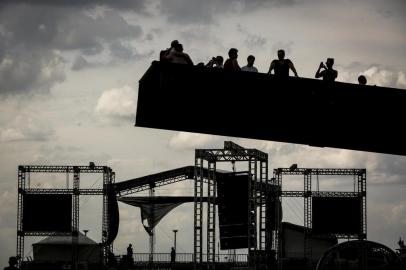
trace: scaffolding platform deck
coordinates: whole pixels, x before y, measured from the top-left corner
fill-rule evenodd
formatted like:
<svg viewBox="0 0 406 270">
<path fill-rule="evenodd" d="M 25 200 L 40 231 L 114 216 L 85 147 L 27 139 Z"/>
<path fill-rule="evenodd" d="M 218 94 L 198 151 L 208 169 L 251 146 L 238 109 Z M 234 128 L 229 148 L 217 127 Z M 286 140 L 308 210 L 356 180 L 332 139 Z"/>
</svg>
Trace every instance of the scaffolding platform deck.
<svg viewBox="0 0 406 270">
<path fill-rule="evenodd" d="M 406 145 L 404 141 L 406 130 L 401 126 L 406 116 L 406 91 L 401 89 L 344 83 L 340 82 L 327 83 L 321 80 L 291 77 L 283 79 L 268 74 L 244 72 L 229 72 L 219 69 L 154 62 L 139 81 L 139 88 L 136 121 L 136 126 L 143 127 L 257 139 L 309 145 L 314 146 L 339 148 L 402 155 L 406 155 Z"/>
</svg>

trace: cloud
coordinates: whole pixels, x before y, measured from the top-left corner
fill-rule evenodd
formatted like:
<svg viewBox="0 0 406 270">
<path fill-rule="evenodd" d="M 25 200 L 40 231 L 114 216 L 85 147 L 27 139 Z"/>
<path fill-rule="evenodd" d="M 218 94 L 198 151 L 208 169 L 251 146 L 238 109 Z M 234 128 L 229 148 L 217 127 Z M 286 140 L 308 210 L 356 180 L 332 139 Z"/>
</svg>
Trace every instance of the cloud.
<svg viewBox="0 0 406 270">
<path fill-rule="evenodd" d="M 106 10 L 95 15 L 89 12 L 81 6 L 42 5 L 13 4 L 4 5 L 0 9 L 0 58 L 0 94 L 12 94 L 36 91 L 48 92 L 52 86 L 65 80 L 65 74 L 66 52 L 77 51 L 84 55 L 98 55 L 110 44 L 140 38 L 143 33 L 141 26 L 131 24 L 115 10 Z M 77 71 L 87 66 L 86 60 L 81 56 L 75 59 L 72 68 Z M 111 54 L 113 58 L 121 55 Z"/>
<path fill-rule="evenodd" d="M 132 119 L 135 117 L 137 97 L 137 94 L 135 90 L 129 86 L 124 86 L 120 88 L 114 88 L 106 91 L 102 94 L 98 100 L 95 110 L 96 113 L 100 115 L 109 117 L 118 118 Z"/>
<path fill-rule="evenodd" d="M 2 127 L 0 127 L 0 142 L 25 141 L 45 141 L 50 140 L 55 138 L 55 130 L 50 126 L 48 122 L 44 121 L 38 117 L 25 114 L 20 114 L 13 119 Z"/>
<path fill-rule="evenodd" d="M 183 132 L 178 132 L 170 138 L 169 143 L 169 147 L 174 149 L 181 150 L 191 150 L 197 148 L 204 148 L 210 145 L 216 144 L 221 141 L 220 137 L 218 136 L 202 134 Z"/>
<path fill-rule="evenodd" d="M 366 65 L 358 63 L 354 63 L 344 67 L 339 67 L 338 81 L 342 81 L 352 83 L 358 83 L 357 79 L 359 75 L 364 75 L 367 79 L 367 84 L 385 87 L 404 88 L 406 87 L 406 83 L 405 72 L 401 71 L 394 70 L 393 68 L 383 67 L 379 65 Z"/>
<path fill-rule="evenodd" d="M 25 51 L 8 51 L 0 60 L 0 94 L 19 94 L 25 92 L 30 92 L 36 90 L 43 92 L 47 92 L 55 83 L 59 83 L 65 81 L 65 75 L 64 71 L 65 61 L 58 53 L 52 51 L 48 52 L 37 52 L 33 51 L 29 52 Z"/>
<path fill-rule="evenodd" d="M 90 66 L 90 63 L 82 56 L 80 55 L 76 57 L 72 65 L 72 70 L 77 71 L 78 71 Z"/>
<path fill-rule="evenodd" d="M 192 0 L 180 0 L 164 1 L 164 0 L 160 2 L 159 8 L 162 15 L 166 17 L 169 22 L 182 25 L 183 24 L 207 24 L 218 23 L 219 14 L 223 15 L 228 13 L 233 14 L 231 13 L 243 14 L 248 12 L 252 12 L 260 8 L 267 7 L 273 7 L 288 6 L 296 4 L 298 0 L 236 0 L 232 1 L 228 0 L 210 0 L 206 1 Z"/>
<path fill-rule="evenodd" d="M 250 33 L 247 29 L 240 24 L 238 24 L 237 27 L 237 31 L 241 33 L 244 37 L 245 35 L 244 44 L 250 49 L 259 49 L 263 47 L 264 47 L 267 42 L 267 39 L 259 35 Z"/>
<path fill-rule="evenodd" d="M 36 0 L 34 5 L 45 6 L 70 7 L 79 7 L 90 8 L 98 6 L 102 6 L 116 8 L 126 10 L 130 9 L 137 12 L 144 12 L 146 8 L 147 1 L 143 0 L 117 0 L 113 1 L 105 0 L 61 0 L 56 1 L 50 0 Z M 0 3 L 0 8 L 3 4 L 3 6 L 19 4 L 31 4 L 34 2 L 30 0 L 2 0 Z"/>
</svg>

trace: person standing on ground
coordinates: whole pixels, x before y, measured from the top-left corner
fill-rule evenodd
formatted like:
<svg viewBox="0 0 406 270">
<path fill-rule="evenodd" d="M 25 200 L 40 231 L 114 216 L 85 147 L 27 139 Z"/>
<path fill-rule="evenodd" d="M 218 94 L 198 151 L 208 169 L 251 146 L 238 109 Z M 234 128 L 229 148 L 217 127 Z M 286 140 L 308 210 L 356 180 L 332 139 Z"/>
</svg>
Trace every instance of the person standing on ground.
<svg viewBox="0 0 406 270">
<path fill-rule="evenodd" d="M 133 251 L 132 244 L 129 244 L 128 248 L 127 246 L 127 256 L 128 258 L 132 258 L 133 256 Z"/>
<path fill-rule="evenodd" d="M 241 68 L 242 71 L 251 72 L 258 72 L 257 68 L 253 66 L 253 65 L 255 61 L 255 57 L 253 55 L 249 55 L 247 58 L 247 65 Z"/>
<path fill-rule="evenodd" d="M 4 268 L 4 270 L 18 270 L 20 269 L 16 266 L 17 264 L 17 258 L 15 257 L 9 257 L 9 262 L 8 260 L 9 266 Z"/>
<path fill-rule="evenodd" d="M 298 75 L 294 66 L 291 60 L 289 59 L 285 59 L 285 51 L 281 49 L 279 50 L 278 51 L 278 59 L 276 59 L 272 61 L 269 69 L 268 74 L 272 74 L 272 70 L 274 70 L 274 75 L 279 76 L 277 77 L 285 78 L 289 77 L 289 69 L 292 70 L 295 76 L 298 77 Z"/>
<path fill-rule="evenodd" d="M 171 259 L 171 263 L 175 263 L 176 257 L 176 252 L 174 246 L 173 248 L 172 246 L 170 255 Z"/>
</svg>

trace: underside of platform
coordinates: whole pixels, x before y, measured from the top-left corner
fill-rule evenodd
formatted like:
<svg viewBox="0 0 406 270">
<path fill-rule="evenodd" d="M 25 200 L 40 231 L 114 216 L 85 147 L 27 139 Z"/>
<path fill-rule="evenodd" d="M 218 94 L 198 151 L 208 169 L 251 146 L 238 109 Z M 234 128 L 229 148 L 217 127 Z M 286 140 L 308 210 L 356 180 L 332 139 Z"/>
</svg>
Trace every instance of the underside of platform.
<svg viewBox="0 0 406 270">
<path fill-rule="evenodd" d="M 281 79 L 271 75 L 261 73 L 233 72 L 210 68 L 153 62 L 140 81 L 139 86 L 136 126 L 143 127 L 257 139 L 309 145 L 321 147 L 330 147 L 393 154 L 406 155 L 406 145 L 404 141 L 406 134 L 403 124 L 406 118 L 406 91 L 399 89 L 351 84 L 338 82 L 328 83 L 320 80 L 301 78 L 291 78 Z"/>
</svg>

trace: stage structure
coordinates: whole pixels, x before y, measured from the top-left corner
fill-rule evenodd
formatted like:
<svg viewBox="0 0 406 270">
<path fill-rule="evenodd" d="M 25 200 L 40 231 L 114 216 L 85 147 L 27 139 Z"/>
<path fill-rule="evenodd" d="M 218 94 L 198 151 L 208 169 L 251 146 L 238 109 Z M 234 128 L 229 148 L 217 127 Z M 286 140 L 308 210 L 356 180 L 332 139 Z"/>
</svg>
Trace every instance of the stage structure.
<svg viewBox="0 0 406 270">
<path fill-rule="evenodd" d="M 195 149 L 195 177 L 194 194 L 195 198 L 194 203 L 194 257 L 195 269 L 202 268 L 203 264 L 202 256 L 203 252 L 203 209 L 204 187 L 203 185 L 205 177 L 207 182 L 207 226 L 206 230 L 207 266 L 208 269 L 214 269 L 216 261 L 216 243 L 215 239 L 216 231 L 216 203 L 217 189 L 216 166 L 217 162 L 248 162 L 248 170 L 249 174 L 248 187 L 248 230 L 247 245 L 249 252 L 254 257 L 249 260 L 249 267 L 255 269 L 257 250 L 269 250 L 269 243 L 267 243 L 266 231 L 266 213 L 265 196 L 261 196 L 261 192 L 261 187 L 265 187 L 268 182 L 268 155 L 256 149 L 246 149 L 230 141 L 224 141 L 224 149 Z M 207 170 L 207 179 L 204 174 L 206 168 Z M 257 218 L 258 216 L 259 224 L 257 224 Z M 262 189 L 265 193 L 265 188 Z"/>
<path fill-rule="evenodd" d="M 22 165 L 18 167 L 18 197 L 17 220 L 17 255 L 19 267 L 24 259 L 24 238 L 30 236 L 72 236 L 72 269 L 78 269 L 78 247 L 79 225 L 79 196 L 84 195 L 98 195 L 103 196 L 102 231 L 103 259 L 103 264 L 107 263 L 107 255 L 112 249 L 112 243 L 118 232 L 118 209 L 116 197 L 113 187 L 115 179 L 115 174 L 112 169 L 106 166 L 96 166 L 91 162 L 89 166 L 41 166 L 37 165 L 27 166 Z M 34 173 L 47 173 L 66 174 L 66 188 L 32 188 L 30 185 L 30 176 Z M 91 188 L 83 189 L 80 188 L 80 174 L 102 174 L 103 178 L 103 189 L 98 189 Z M 73 185 L 71 189 L 69 186 L 69 176 L 73 174 Z"/>
<path fill-rule="evenodd" d="M 367 235 L 366 187 L 366 169 L 335 169 L 299 168 L 295 164 L 289 168 L 279 168 L 274 170 L 273 179 L 273 183 L 281 188 L 283 175 L 303 175 L 304 179 L 304 191 L 281 191 L 280 197 L 304 197 L 304 233 L 305 237 L 304 246 L 304 258 L 312 258 L 312 245 L 311 241 L 312 237 L 335 237 L 345 239 L 366 239 Z M 353 176 L 355 181 L 353 191 L 348 192 L 340 191 L 319 191 L 318 186 L 319 176 Z M 312 191 L 312 177 L 316 177 L 317 185 L 317 191 Z M 329 220 L 329 217 L 324 215 L 330 215 L 330 219 L 334 217 L 336 222 L 341 222 L 338 226 Z M 312 269 L 311 260 L 308 260 L 308 269 Z M 336 217 L 330 213 L 336 210 Z M 279 221 L 277 226 L 279 231 L 281 225 Z M 318 218 L 313 220 L 314 214 Z M 345 226 L 344 230 L 339 227 Z M 345 206 L 350 207 L 345 210 Z M 279 250 L 276 246 L 275 250 Z"/>
</svg>

